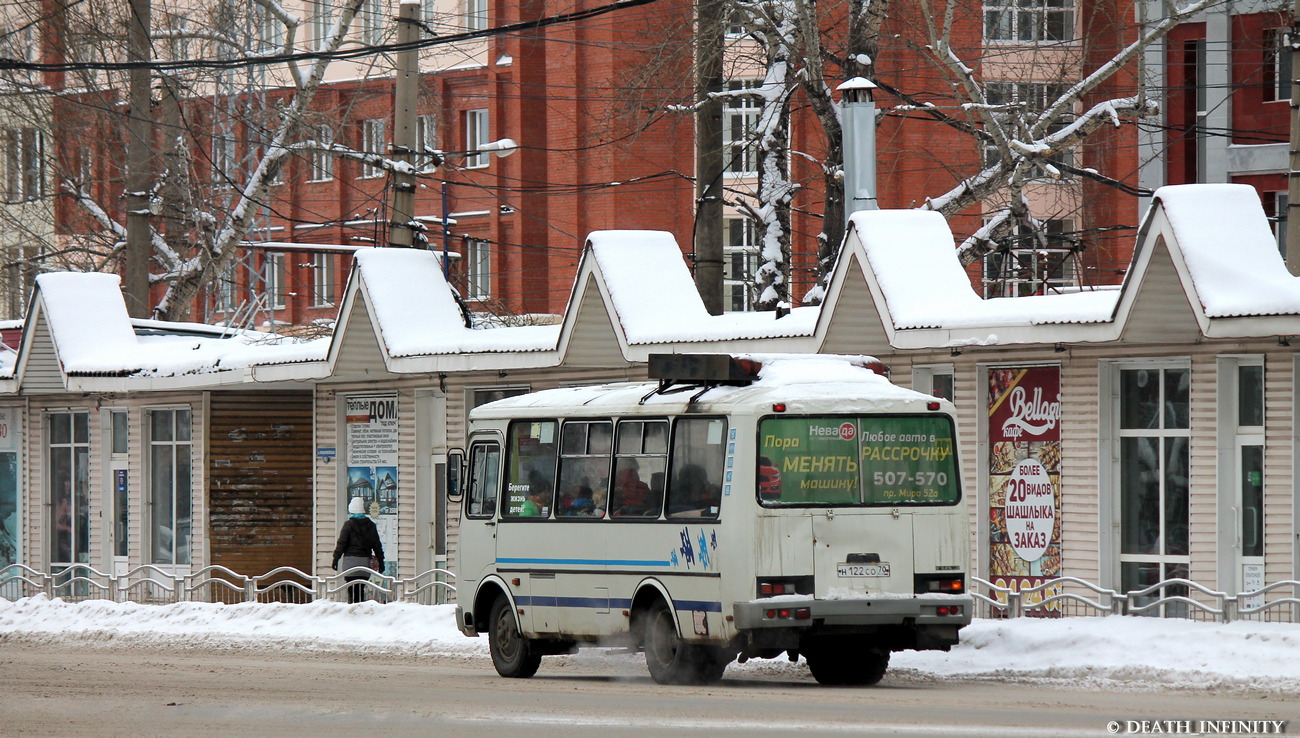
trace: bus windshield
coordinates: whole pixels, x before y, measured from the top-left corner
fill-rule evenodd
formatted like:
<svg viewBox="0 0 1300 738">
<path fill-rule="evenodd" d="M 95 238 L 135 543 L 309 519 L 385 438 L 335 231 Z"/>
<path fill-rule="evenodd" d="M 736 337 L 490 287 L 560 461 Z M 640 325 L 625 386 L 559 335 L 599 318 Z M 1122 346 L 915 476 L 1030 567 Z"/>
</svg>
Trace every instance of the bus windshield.
<svg viewBox="0 0 1300 738">
<path fill-rule="evenodd" d="M 759 500 L 765 506 L 894 506 L 955 504 L 960 498 L 960 478 L 954 454 L 954 430 L 951 418 L 943 415 L 889 415 L 885 416 L 780 416 L 764 418 L 760 423 L 756 481 Z"/>
</svg>

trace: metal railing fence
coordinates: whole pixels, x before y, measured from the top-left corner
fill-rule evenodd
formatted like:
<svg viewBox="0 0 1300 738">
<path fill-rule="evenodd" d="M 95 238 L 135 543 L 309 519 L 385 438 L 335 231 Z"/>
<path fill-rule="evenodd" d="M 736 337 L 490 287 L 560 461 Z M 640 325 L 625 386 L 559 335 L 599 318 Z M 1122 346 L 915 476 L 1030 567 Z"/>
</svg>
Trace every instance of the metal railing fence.
<svg viewBox="0 0 1300 738">
<path fill-rule="evenodd" d="M 102 600 L 148 604 L 167 604 L 181 602 L 214 602 L 232 604 L 247 602 L 300 604 L 318 601 L 348 602 L 348 587 L 355 585 L 361 586 L 366 599 L 382 602 L 406 602 L 429 605 L 449 602 L 455 590 L 453 573 L 445 569 L 431 569 L 409 578 L 397 578 L 376 573 L 362 566 L 324 576 L 312 575 L 292 567 L 280 567 L 257 576 L 246 576 L 219 565 L 207 566 L 191 573 L 180 574 L 149 564 L 139 566 L 121 575 L 107 574 L 85 564 L 76 564 L 46 573 L 19 563 L 0 568 L 0 597 L 12 600 L 41 594 L 69 601 Z M 367 573 L 367 578 L 348 583 L 346 576 Z"/>
<path fill-rule="evenodd" d="M 975 616 L 989 618 L 1121 615 L 1168 617 L 1225 623 L 1237 620 L 1300 623 L 1300 580 L 1280 581 L 1256 590 L 1232 594 L 1213 590 L 1191 580 L 1178 578 L 1161 581 L 1144 588 L 1121 593 L 1075 577 L 1062 577 L 1024 588 L 1001 586 L 979 577 L 971 577 L 971 593 L 975 601 Z"/>
</svg>

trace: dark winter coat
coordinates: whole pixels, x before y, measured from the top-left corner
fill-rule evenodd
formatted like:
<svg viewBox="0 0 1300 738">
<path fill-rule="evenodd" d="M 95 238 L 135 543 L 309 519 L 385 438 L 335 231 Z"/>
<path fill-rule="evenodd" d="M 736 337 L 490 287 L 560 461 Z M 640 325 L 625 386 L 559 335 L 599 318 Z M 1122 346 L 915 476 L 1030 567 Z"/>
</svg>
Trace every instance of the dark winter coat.
<svg viewBox="0 0 1300 738">
<path fill-rule="evenodd" d="M 356 518 L 351 517 L 343 524 L 333 556 L 332 567 L 336 569 L 342 556 L 353 556 L 365 558 L 373 556 L 377 558 L 377 570 L 384 571 L 384 553 L 376 525 L 369 516 Z"/>
</svg>

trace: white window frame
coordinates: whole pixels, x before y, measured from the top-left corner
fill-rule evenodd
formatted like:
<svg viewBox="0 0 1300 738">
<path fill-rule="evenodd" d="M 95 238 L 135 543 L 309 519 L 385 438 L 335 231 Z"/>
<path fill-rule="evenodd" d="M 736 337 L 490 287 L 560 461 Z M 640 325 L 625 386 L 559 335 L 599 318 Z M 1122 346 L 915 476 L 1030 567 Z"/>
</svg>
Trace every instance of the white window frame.
<svg viewBox="0 0 1300 738">
<path fill-rule="evenodd" d="M 317 252 L 312 254 L 311 268 L 312 276 L 312 307 L 332 307 L 335 303 L 335 293 L 336 255 L 329 252 Z"/>
<path fill-rule="evenodd" d="M 1102 503 L 1099 508 L 1101 538 L 1098 553 L 1101 584 L 1123 592 L 1123 563 L 1154 563 L 1162 565 L 1191 565 L 1191 555 L 1157 554 L 1123 554 L 1123 500 L 1121 453 L 1123 438 L 1144 436 L 1160 438 L 1162 451 L 1165 438 L 1185 438 L 1190 445 L 1191 428 L 1173 429 L 1121 429 L 1122 412 L 1121 401 L 1122 388 L 1121 373 L 1130 370 L 1160 371 L 1162 383 L 1165 370 L 1176 369 L 1186 371 L 1190 381 L 1195 381 L 1194 368 L 1188 356 L 1162 359 L 1102 361 L 1100 367 L 1099 432 L 1106 435 L 1101 440 L 1101 447 L 1110 453 L 1103 452 L 1099 478 Z M 1173 604 L 1166 607 L 1165 615 L 1181 615 L 1184 608 Z M 1165 497 L 1162 486 L 1160 497 L 1162 531 L 1165 525 L 1163 508 Z M 1194 395 L 1189 389 L 1189 420 L 1195 409 L 1191 405 Z M 1147 610 L 1148 615 L 1161 614 L 1155 610 Z M 1181 593 L 1165 590 L 1166 595 Z M 1189 521 L 1190 525 L 1190 490 L 1189 486 Z M 1162 396 L 1161 417 L 1164 412 Z"/>
<path fill-rule="evenodd" d="M 311 5 L 313 11 L 311 21 L 312 38 L 316 48 L 320 49 L 327 40 L 327 36 L 333 27 L 333 4 L 328 0 L 315 0 Z"/>
<path fill-rule="evenodd" d="M 489 26 L 489 0 L 464 0 L 464 24 L 465 30 L 472 31 L 486 30 Z"/>
<path fill-rule="evenodd" d="M 89 500 L 90 490 L 89 486 L 91 442 L 90 433 L 90 412 L 85 409 L 70 408 L 45 412 L 45 436 L 46 446 L 43 460 L 47 465 L 46 482 L 49 516 L 49 563 L 54 564 L 91 564 L 92 545 Z M 56 490 L 61 482 L 68 483 L 68 514 L 69 556 L 61 561 L 57 550 L 58 540 L 57 529 L 62 515 Z M 68 478 L 59 480 L 54 477 L 54 451 L 66 451 L 68 455 Z M 55 442 L 53 432 L 55 417 L 66 418 L 68 423 L 68 440 Z M 82 418 L 86 433 L 85 439 L 77 438 L 77 416 Z M 78 470 L 78 455 L 83 469 Z M 84 544 L 85 550 L 79 550 Z"/>
<path fill-rule="evenodd" d="M 35 127 L 7 128 L 4 133 L 6 176 L 6 202 L 15 203 L 37 200 L 45 195 L 45 132 Z"/>
<path fill-rule="evenodd" d="M 331 126 L 322 124 L 315 127 L 314 137 L 317 147 L 311 150 L 310 157 L 310 163 L 309 182 L 320 182 L 329 181 L 334 178 L 334 157 L 331 151 L 334 141 L 334 132 Z"/>
<path fill-rule="evenodd" d="M 1268 420 L 1267 379 L 1264 357 L 1260 355 L 1223 355 L 1216 358 L 1217 389 L 1217 489 L 1216 512 L 1218 520 L 1216 542 L 1219 588 L 1232 593 L 1242 591 L 1244 583 L 1244 564 L 1264 564 L 1264 554 L 1248 555 L 1245 550 L 1250 514 L 1244 509 L 1242 459 L 1245 448 L 1258 447 L 1266 454 L 1268 450 L 1265 431 Z M 1259 424 L 1245 424 L 1241 416 L 1241 372 L 1242 368 L 1256 368 L 1263 374 L 1264 394 L 1260 404 L 1263 416 Z M 1261 523 L 1255 531 L 1262 545 L 1267 511 L 1261 512 Z M 1262 470 L 1266 471 L 1266 458 Z"/>
<path fill-rule="evenodd" d="M 941 383 L 950 389 L 953 396 L 944 398 L 955 402 L 955 374 L 954 365 L 950 364 L 922 365 L 914 366 L 912 370 L 912 388 L 916 391 L 939 397 L 945 396 L 935 391 Z"/>
<path fill-rule="evenodd" d="M 467 109 L 463 114 L 465 151 L 466 152 L 464 168 L 469 169 L 488 167 L 490 161 L 490 154 L 479 151 L 479 148 L 490 141 L 490 111 L 486 108 Z"/>
<path fill-rule="evenodd" d="M 751 95 L 739 95 L 725 99 L 723 105 L 723 163 L 725 177 L 734 178 L 757 177 L 757 151 L 754 145 L 753 134 L 757 124 L 761 107 L 757 98 Z M 761 80 L 731 80 L 726 83 L 726 88 L 729 92 L 736 93 L 757 87 Z"/>
<path fill-rule="evenodd" d="M 1292 31 L 1288 28 L 1266 29 L 1265 48 L 1265 65 L 1270 72 L 1273 83 L 1264 88 L 1264 102 L 1289 102 L 1291 98 L 1293 59 L 1292 49 L 1286 42 L 1287 37 Z"/>
<path fill-rule="evenodd" d="M 431 114 L 424 114 L 416 116 L 415 137 L 415 149 L 418 155 L 429 151 L 434 151 L 438 150 L 437 121 L 436 116 Z"/>
<path fill-rule="evenodd" d="M 489 299 L 491 295 L 491 242 L 487 240 L 468 237 L 464 239 L 466 299 L 480 301 Z"/>
<path fill-rule="evenodd" d="M 384 28 L 383 0 L 364 0 L 358 12 L 359 27 L 359 39 L 363 45 L 372 46 L 378 45 L 383 42 Z"/>
<path fill-rule="evenodd" d="M 737 215 L 724 217 L 723 241 L 723 282 L 725 310 L 733 312 L 745 312 L 754 310 L 754 299 L 756 295 L 755 274 L 759 264 L 759 248 L 756 225 L 752 219 Z M 739 230 L 739 239 L 734 237 Z"/>
<path fill-rule="evenodd" d="M 388 153 L 386 141 L 386 120 L 382 118 L 374 118 L 361 121 L 361 149 L 363 154 L 385 157 Z M 376 178 L 384 175 L 385 171 L 382 166 L 378 166 L 368 161 L 363 161 L 360 178 Z"/>
<path fill-rule="evenodd" d="M 263 279 L 264 291 L 267 296 L 267 306 L 271 308 L 280 309 L 285 307 L 287 302 L 287 285 L 288 279 L 286 254 L 278 252 L 266 252 L 264 256 L 262 275 Z"/>
<path fill-rule="evenodd" d="M 984 20 L 983 26 L 984 42 L 991 44 L 1012 44 L 1021 45 L 1066 43 L 1075 41 L 1076 5 L 1075 0 L 983 0 Z"/>
<path fill-rule="evenodd" d="M 145 462 L 148 477 L 145 491 L 148 501 L 147 539 L 149 552 L 145 558 L 148 563 L 163 566 L 186 567 L 193 563 L 193 544 L 196 508 L 194 497 L 195 484 L 194 475 L 195 471 L 193 425 L 194 415 L 190 406 L 158 406 L 145 408 L 144 413 L 148 452 Z M 167 555 L 163 557 L 160 547 L 163 543 L 158 533 L 161 527 L 159 498 L 155 489 L 155 454 L 168 454 L 170 458 L 169 470 L 172 480 L 170 492 L 170 529 L 174 532 Z M 182 500 L 189 512 L 189 535 L 184 545 L 178 545 L 175 534 Z M 154 420 L 158 413 L 169 413 L 172 439 L 159 439 L 155 437 Z M 177 476 L 178 463 L 182 453 L 189 457 L 188 489 L 182 489 Z M 179 436 L 179 413 L 187 415 L 184 441 Z"/>
<path fill-rule="evenodd" d="M 983 292 L 985 298 L 1024 296 L 1046 294 L 1075 288 L 1077 284 L 1077 266 L 1073 243 L 1063 236 L 1074 231 L 1074 222 L 1068 219 L 1043 219 L 1048 228 L 1049 247 L 1043 248 L 1035 245 L 1031 236 L 1023 236 L 1028 245 L 991 251 L 982 258 Z M 1005 259 L 1014 259 L 1017 276 L 1004 277 Z M 1050 243 L 1053 235 L 1057 235 L 1060 243 L 1070 243 L 1065 246 Z M 1061 259 L 1054 265 L 1061 270 L 1059 275 L 1053 273 L 1053 259 Z M 1029 276 L 1020 276 L 1024 272 Z"/>
</svg>

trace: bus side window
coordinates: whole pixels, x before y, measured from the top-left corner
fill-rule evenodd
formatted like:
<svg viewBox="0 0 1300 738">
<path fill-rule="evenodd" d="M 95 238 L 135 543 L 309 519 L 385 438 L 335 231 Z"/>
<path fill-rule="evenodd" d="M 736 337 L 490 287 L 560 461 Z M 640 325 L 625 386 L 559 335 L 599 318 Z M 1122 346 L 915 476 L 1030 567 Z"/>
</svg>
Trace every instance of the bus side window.
<svg viewBox="0 0 1300 738">
<path fill-rule="evenodd" d="M 557 516 L 603 517 L 608 496 L 612 439 L 612 423 L 608 421 L 567 421 L 563 426 L 560 453 L 559 496 L 555 504 Z"/>
<path fill-rule="evenodd" d="M 662 507 L 667 456 L 667 437 L 668 425 L 666 421 L 624 421 L 619 424 L 615 461 L 614 486 L 610 506 L 612 516 L 624 518 L 657 518 Z"/>
<path fill-rule="evenodd" d="M 690 517 L 717 518 L 720 508 L 726 445 L 726 421 L 719 418 L 684 418 L 677 421 L 674 426 L 667 510 L 669 517 Z"/>
<path fill-rule="evenodd" d="M 471 448 L 469 465 L 470 473 L 468 493 L 466 499 L 466 512 L 468 517 L 475 518 L 491 517 L 495 512 L 499 480 L 500 446 L 496 443 L 479 443 Z"/>
<path fill-rule="evenodd" d="M 506 495 L 502 511 L 503 518 L 531 518 L 544 519 L 549 517 L 553 504 L 557 454 L 557 437 L 558 423 L 553 420 L 526 420 L 511 422 L 508 437 L 506 469 Z"/>
</svg>

